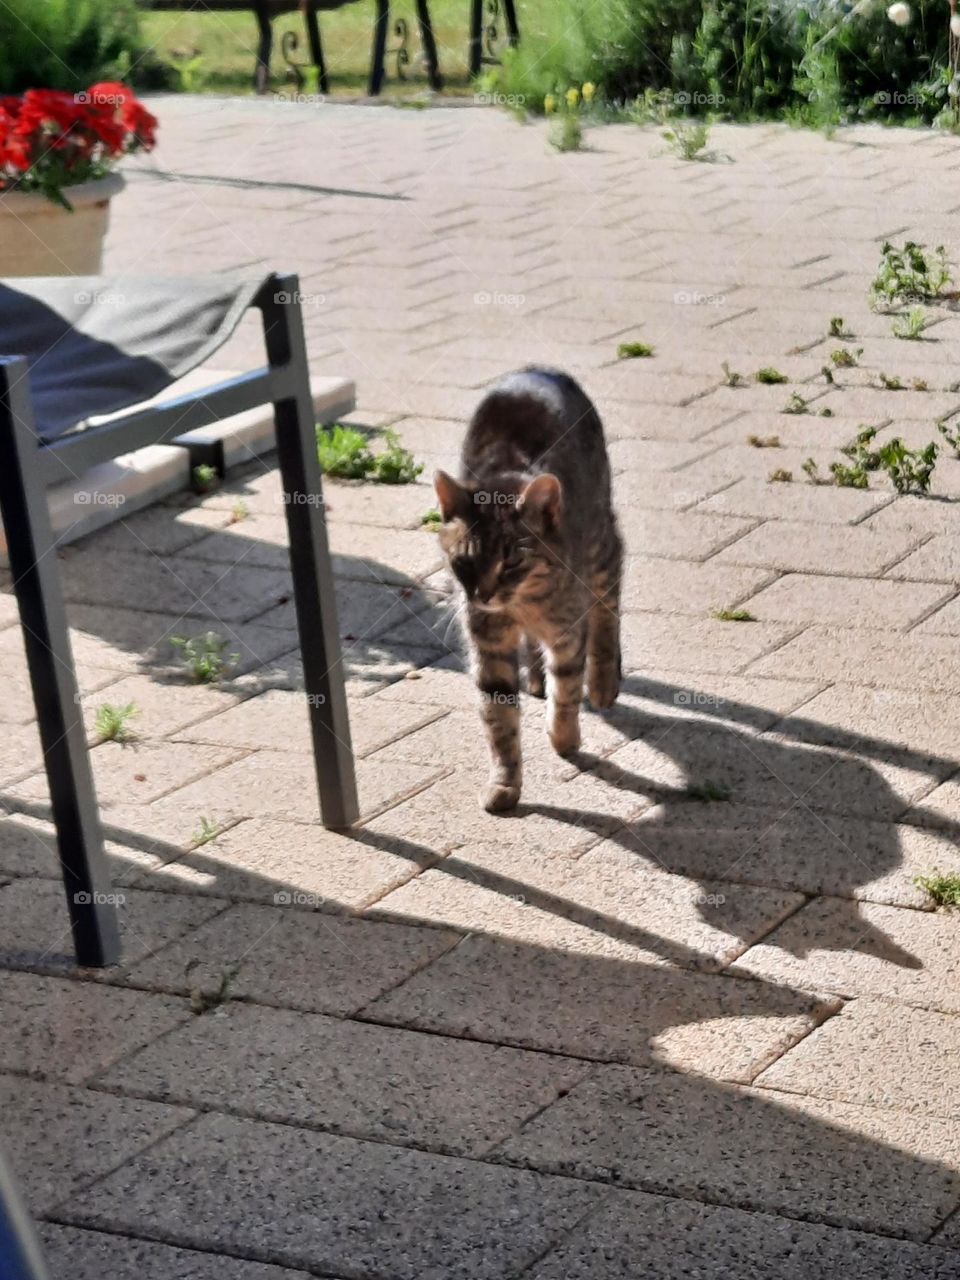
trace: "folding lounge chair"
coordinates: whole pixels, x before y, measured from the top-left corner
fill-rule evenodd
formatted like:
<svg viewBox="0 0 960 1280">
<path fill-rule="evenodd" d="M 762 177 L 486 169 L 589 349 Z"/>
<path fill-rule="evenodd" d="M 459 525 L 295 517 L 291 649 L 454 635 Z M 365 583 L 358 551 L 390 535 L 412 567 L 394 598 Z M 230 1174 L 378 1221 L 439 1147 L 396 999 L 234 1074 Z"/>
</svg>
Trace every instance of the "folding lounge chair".
<svg viewBox="0 0 960 1280">
<path fill-rule="evenodd" d="M 272 275 L 255 279 L 219 275 L 187 279 L 42 278 L 0 281 L 0 506 L 42 743 L 77 962 L 85 966 L 107 966 L 119 960 L 117 920 L 112 902 L 46 496 L 47 486 L 147 445 L 168 442 L 255 406 L 272 403 L 288 525 L 295 601 L 323 824 L 342 829 L 357 820 L 357 800 L 330 559 L 322 502 L 306 498 L 321 493 L 312 399 L 296 275 Z M 113 421 L 88 425 L 88 419 L 108 415 L 152 399 L 219 349 L 251 306 L 261 311 L 268 366 L 195 393 L 134 410 Z"/>
</svg>

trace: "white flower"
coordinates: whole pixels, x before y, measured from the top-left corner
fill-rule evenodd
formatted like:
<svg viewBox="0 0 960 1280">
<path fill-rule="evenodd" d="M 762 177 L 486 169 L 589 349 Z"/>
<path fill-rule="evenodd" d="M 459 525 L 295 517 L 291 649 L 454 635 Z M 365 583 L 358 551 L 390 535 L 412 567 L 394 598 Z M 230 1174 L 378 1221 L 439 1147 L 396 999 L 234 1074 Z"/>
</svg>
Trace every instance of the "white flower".
<svg viewBox="0 0 960 1280">
<path fill-rule="evenodd" d="M 954 37 L 960 38 L 960 14 L 954 14 L 951 16 L 950 23 L 950 30 Z"/>
<path fill-rule="evenodd" d="M 909 5 L 905 3 L 892 3 L 887 11 L 887 15 L 890 21 L 897 25 L 902 27 L 908 25 L 911 19 L 911 11 Z"/>
</svg>

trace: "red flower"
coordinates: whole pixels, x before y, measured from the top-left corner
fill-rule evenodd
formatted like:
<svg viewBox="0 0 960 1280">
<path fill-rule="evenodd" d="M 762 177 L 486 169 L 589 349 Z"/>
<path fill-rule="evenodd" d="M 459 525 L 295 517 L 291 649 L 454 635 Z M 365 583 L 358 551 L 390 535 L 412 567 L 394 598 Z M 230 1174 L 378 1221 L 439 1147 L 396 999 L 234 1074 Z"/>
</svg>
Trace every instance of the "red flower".
<svg viewBox="0 0 960 1280">
<path fill-rule="evenodd" d="M 76 95 L 42 89 L 28 90 L 22 97 L 0 96 L 0 190 L 13 185 L 23 190 L 42 190 L 55 199 L 61 199 L 64 186 L 102 176 L 109 170 L 111 161 L 128 151 L 154 146 L 157 121 L 139 102 L 128 87 L 119 82 L 101 82 Z"/>
</svg>

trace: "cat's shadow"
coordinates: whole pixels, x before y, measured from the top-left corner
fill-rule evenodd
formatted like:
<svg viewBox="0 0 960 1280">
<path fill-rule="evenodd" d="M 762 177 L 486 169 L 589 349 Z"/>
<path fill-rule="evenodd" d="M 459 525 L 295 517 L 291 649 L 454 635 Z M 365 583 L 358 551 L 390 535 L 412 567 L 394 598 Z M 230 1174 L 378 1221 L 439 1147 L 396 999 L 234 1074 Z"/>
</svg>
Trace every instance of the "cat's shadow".
<svg viewBox="0 0 960 1280">
<path fill-rule="evenodd" d="M 583 750 L 570 759 L 584 775 L 650 802 L 634 820 L 618 827 L 608 814 L 538 801 L 532 787 L 527 790 L 514 816 L 538 815 L 589 830 L 622 846 L 643 867 L 657 868 L 701 883 L 697 909 L 704 921 L 726 932 L 736 932 L 736 915 L 727 905 L 737 886 L 879 902 L 896 901 L 895 874 L 903 861 L 897 820 L 910 805 L 890 785 L 883 766 L 943 777 L 954 764 L 863 735 L 850 734 L 794 714 L 781 719 L 761 708 L 640 676 L 625 678 L 621 692 L 628 696 L 602 717 L 624 737 L 621 747 L 605 757 Z M 862 916 L 858 924 L 860 950 L 905 968 L 920 968 L 920 961 Z M 960 825 L 943 818 L 937 831 L 960 838 Z M 625 763 L 636 750 L 648 767 L 644 772 Z M 697 715 L 677 715 L 678 704 L 698 707 Z M 831 946 L 830 939 L 819 935 L 809 946 Z M 841 950 L 848 945 L 846 938 L 835 940 Z"/>
</svg>

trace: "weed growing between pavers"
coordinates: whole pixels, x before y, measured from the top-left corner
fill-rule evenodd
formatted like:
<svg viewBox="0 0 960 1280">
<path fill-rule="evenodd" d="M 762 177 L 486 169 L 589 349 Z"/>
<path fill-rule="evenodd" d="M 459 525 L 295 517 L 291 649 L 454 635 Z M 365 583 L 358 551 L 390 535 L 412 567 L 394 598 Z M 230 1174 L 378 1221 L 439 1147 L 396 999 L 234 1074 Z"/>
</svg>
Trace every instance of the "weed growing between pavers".
<svg viewBox="0 0 960 1280">
<path fill-rule="evenodd" d="M 765 367 L 760 369 L 754 374 L 754 378 L 757 383 L 768 385 L 773 385 L 785 383 L 789 381 L 788 377 L 773 367 Z"/>
<path fill-rule="evenodd" d="M 799 392 L 793 391 L 785 405 L 780 412 L 786 414 L 805 414 L 809 412 L 809 402 Z"/>
<path fill-rule="evenodd" d="M 714 153 L 706 151 L 709 138 L 709 127 L 701 122 L 686 124 L 677 122 L 669 129 L 663 130 L 662 135 L 672 152 L 677 158 L 687 161 L 706 161 L 714 158 Z"/>
<path fill-rule="evenodd" d="M 874 279 L 870 286 L 871 303 L 877 310 L 888 310 L 903 303 L 936 300 L 952 278 L 944 247 L 938 245 L 932 258 L 924 245 L 907 240 L 901 249 L 889 242 L 883 243 L 881 261 Z"/>
<path fill-rule="evenodd" d="M 943 874 L 935 871 L 925 875 L 917 875 L 914 879 L 915 884 L 926 891 L 938 906 L 960 907 L 960 874 Z"/>
<path fill-rule="evenodd" d="M 228 641 L 214 631 L 208 631 L 194 637 L 171 636 L 170 644 L 178 651 L 181 661 L 195 683 L 217 683 L 239 660 L 239 654 L 227 652 Z"/>
<path fill-rule="evenodd" d="M 899 437 L 873 447 L 878 431 L 877 427 L 861 427 L 854 441 L 840 449 L 849 462 L 831 462 L 830 469 L 834 485 L 859 489 L 868 489 L 870 473 L 884 470 L 899 494 L 926 494 L 929 490 L 939 450 L 936 442 L 931 442 L 922 449 L 910 450 Z M 821 476 L 817 462 L 811 457 L 804 462 L 803 469 L 812 483 L 818 484 L 831 483 Z"/>
<path fill-rule="evenodd" d="M 439 511 L 435 509 L 429 509 L 421 518 L 420 523 L 421 527 L 430 531 L 436 531 L 442 526 L 442 517 Z"/>
<path fill-rule="evenodd" d="M 722 608 L 713 610 L 712 616 L 717 620 L 725 622 L 735 622 L 739 623 L 756 621 L 755 616 L 745 609 L 736 609 Z"/>
<path fill-rule="evenodd" d="M 836 368 L 854 367 L 858 365 L 859 359 L 863 353 L 863 348 L 857 348 L 854 352 L 847 348 L 840 348 L 833 350 L 830 354 L 831 361 Z"/>
<path fill-rule="evenodd" d="M 249 506 L 241 499 L 237 499 L 231 508 L 229 524 L 233 524 L 241 522 L 249 517 Z"/>
<path fill-rule="evenodd" d="M 938 430 L 946 443 L 953 451 L 955 457 L 960 458 L 960 422 L 952 427 L 945 421 L 940 420 L 936 424 Z"/>
<path fill-rule="evenodd" d="M 637 341 L 635 342 L 625 342 L 618 345 L 617 352 L 618 359 L 631 359 L 652 357 L 654 350 L 652 345 L 642 342 Z"/>
<path fill-rule="evenodd" d="M 189 991 L 190 1007 L 193 1013 L 201 1015 L 228 1002 L 231 998 L 230 988 L 240 969 L 240 963 L 222 970 L 220 984 L 215 992 L 204 992 L 200 986 L 191 986 Z M 187 963 L 184 969 L 184 975 L 189 980 L 191 972 L 201 963 L 195 957 Z"/>
<path fill-rule="evenodd" d="M 731 789 L 722 784 L 717 784 L 707 780 L 702 784 L 689 786 L 684 794 L 689 798 L 703 802 L 729 802 L 732 797 Z"/>
<path fill-rule="evenodd" d="M 368 437 L 358 430 L 338 424 L 327 427 L 318 426 L 316 434 L 319 465 L 323 474 L 342 479 L 372 480 L 386 484 L 412 484 L 423 471 L 423 465 L 416 462 L 411 452 L 403 447 L 397 434 L 389 429 L 382 434 L 387 446 L 381 453 L 375 453 L 370 449 Z"/>
<path fill-rule="evenodd" d="M 135 704 L 131 702 L 121 707 L 105 703 L 98 708 L 95 720 L 95 731 L 100 741 L 110 741 L 125 742 L 130 741 L 137 736 L 128 725 L 128 721 L 139 713 Z"/>
<path fill-rule="evenodd" d="M 828 331 L 828 336 L 843 339 L 851 339 L 854 335 L 846 329 L 843 316 L 835 316 L 830 319 Z"/>
<path fill-rule="evenodd" d="M 776 435 L 762 437 L 755 434 L 751 434 L 746 437 L 747 443 L 753 447 L 758 448 L 777 448 L 781 447 L 780 437 Z"/>
<path fill-rule="evenodd" d="M 731 369 L 728 362 L 724 361 L 721 366 L 724 375 L 723 384 L 729 387 L 741 387 L 746 385 L 746 379 L 739 373 Z"/>
<path fill-rule="evenodd" d="M 194 491 L 199 494 L 206 494 L 217 486 L 219 479 L 218 473 L 214 467 L 207 464 L 199 464 L 193 468 L 191 478 Z"/>
<path fill-rule="evenodd" d="M 198 828 L 191 836 L 191 844 L 195 849 L 215 840 L 222 833 L 223 828 L 219 820 L 213 819 L 201 815 Z"/>
<path fill-rule="evenodd" d="M 779 468 L 771 472 L 768 477 L 769 482 L 791 483 L 793 479 L 793 472 L 787 469 Z"/>
<path fill-rule="evenodd" d="M 893 336 L 905 340 L 920 340 L 931 322 L 921 307 L 914 307 L 905 315 L 898 317 L 893 321 L 892 330 Z"/>
</svg>

